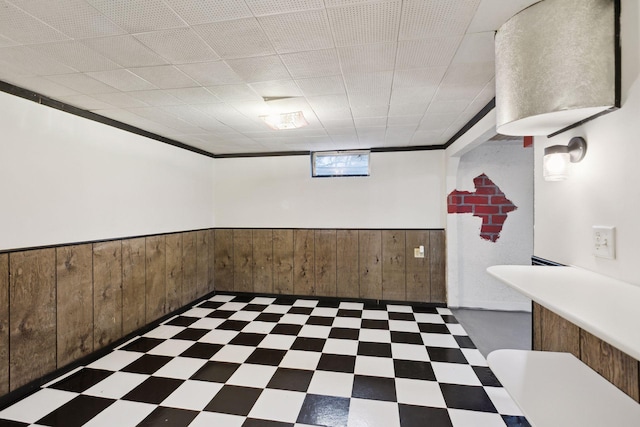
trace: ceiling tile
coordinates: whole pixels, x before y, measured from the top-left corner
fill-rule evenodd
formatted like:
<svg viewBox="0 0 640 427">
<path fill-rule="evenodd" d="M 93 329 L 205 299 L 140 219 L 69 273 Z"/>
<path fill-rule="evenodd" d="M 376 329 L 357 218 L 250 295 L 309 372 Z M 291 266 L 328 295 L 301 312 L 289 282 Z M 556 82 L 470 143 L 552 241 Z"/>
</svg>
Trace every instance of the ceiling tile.
<svg viewBox="0 0 640 427">
<path fill-rule="evenodd" d="M 483 32 L 485 33 L 466 34 L 463 39 L 453 59 L 453 64 L 465 64 L 483 62 L 494 62 L 495 56 L 495 45 L 494 41 L 495 37 L 495 32 Z"/>
<path fill-rule="evenodd" d="M 386 128 L 385 139 L 385 145 L 394 146 L 406 146 L 410 144 L 415 133 L 415 126 L 397 126 L 393 127 Z"/>
<path fill-rule="evenodd" d="M 118 70 L 107 71 L 86 73 L 89 76 L 115 88 L 121 91 L 147 90 L 156 88 L 153 84 L 128 70 L 122 69 Z"/>
<path fill-rule="evenodd" d="M 217 97 L 226 102 L 232 101 L 255 100 L 261 100 L 261 97 L 249 86 L 245 84 L 239 84 L 235 85 L 227 85 L 211 86 L 207 88 L 217 96 Z"/>
<path fill-rule="evenodd" d="M 327 133 L 337 135 L 343 135 L 348 134 L 355 133 L 354 126 L 354 122 L 352 118 L 346 118 L 348 119 L 324 120 L 322 122 L 323 126 L 327 132 Z"/>
<path fill-rule="evenodd" d="M 56 83 L 73 89 L 84 94 L 92 95 L 92 94 L 117 92 L 117 89 L 109 85 L 103 83 L 85 74 L 77 73 L 73 74 L 68 74 L 48 76 L 46 78 Z"/>
<path fill-rule="evenodd" d="M 427 109 L 429 104 L 421 102 L 417 103 L 403 102 L 391 102 L 389 108 L 389 113 L 388 111 L 389 118 L 395 117 L 412 116 L 417 115 L 421 115 L 425 113 Z"/>
<path fill-rule="evenodd" d="M 399 104 L 403 103 L 408 104 L 423 104 L 427 107 L 436 93 L 436 86 L 425 86 L 427 87 L 399 88 L 394 90 L 391 96 L 391 104 L 397 103 Z"/>
<path fill-rule="evenodd" d="M 381 92 L 381 93 L 372 92 L 368 93 L 361 92 L 349 93 L 349 102 L 352 108 L 356 107 L 375 106 L 383 106 L 385 107 L 389 105 L 389 94 Z"/>
<path fill-rule="evenodd" d="M 96 94 L 92 96 L 97 100 L 104 102 L 118 108 L 128 108 L 145 107 L 150 105 L 140 100 L 130 96 L 125 93 L 117 92 L 115 93 Z"/>
<path fill-rule="evenodd" d="M 423 132 L 442 132 L 445 130 L 456 120 L 459 115 L 458 113 L 429 113 L 425 114 L 418 127 L 418 131 Z"/>
<path fill-rule="evenodd" d="M 442 85 L 478 85 L 482 87 L 495 76 L 495 66 L 494 62 L 481 62 L 479 63 L 474 63 L 471 67 L 467 64 L 452 64 L 448 69 L 442 81 Z"/>
<path fill-rule="evenodd" d="M 72 38 L 76 39 L 98 37 L 123 34 L 126 32 L 89 4 L 84 0 L 56 0 L 54 3 L 50 0 L 11 0 L 12 3 L 32 15 L 54 28 Z"/>
<path fill-rule="evenodd" d="M 10 47 L 0 48 L 0 63 L 6 63 L 14 69 L 14 72 L 20 75 L 29 76 L 56 74 L 72 73 L 76 70 L 52 59 L 37 54 L 27 46 L 14 46 Z"/>
<path fill-rule="evenodd" d="M 163 89 L 180 88 L 195 87 L 199 85 L 192 79 L 177 68 L 169 65 L 164 65 L 162 66 L 135 68 L 129 70 L 159 88 Z"/>
<path fill-rule="evenodd" d="M 291 12 L 303 11 L 317 9 L 323 9 L 324 5 L 323 0 L 245 0 L 246 3 L 253 12 L 255 16 L 259 16 L 279 14 Z"/>
<path fill-rule="evenodd" d="M 114 106 L 106 102 L 99 100 L 94 97 L 98 95 L 91 96 L 85 95 L 74 95 L 70 96 L 59 97 L 59 100 L 81 109 L 87 110 L 106 109 L 113 109 Z"/>
<path fill-rule="evenodd" d="M 279 57 L 275 55 L 265 56 L 236 59 L 230 59 L 225 62 L 242 78 L 248 83 L 255 82 L 286 79 L 291 78 L 287 69 L 283 64 Z"/>
<path fill-rule="evenodd" d="M 255 18 L 249 18 L 230 21 L 218 22 L 194 26 L 194 29 L 203 39 L 221 58 L 238 58 L 274 54 L 275 51 L 268 38 L 258 22 Z"/>
<path fill-rule="evenodd" d="M 396 53 L 397 43 L 381 43 L 374 44 L 344 47 L 338 48 L 338 53 L 340 60 L 341 68 L 344 73 L 354 73 L 393 70 L 396 62 Z"/>
<path fill-rule="evenodd" d="M 135 33 L 187 26 L 186 23 L 169 7 L 161 0 L 138 0 L 134 1 L 126 0 L 86 0 L 107 17 L 121 27 L 131 33 Z"/>
<path fill-rule="evenodd" d="M 348 98 L 344 95 L 326 95 L 324 96 L 320 96 L 308 97 L 307 99 L 312 109 L 319 119 L 319 120 L 323 122 L 331 120 L 344 120 L 348 119 L 351 120 L 351 113 Z"/>
<path fill-rule="evenodd" d="M 211 104 L 221 102 L 221 100 L 214 94 L 203 87 L 188 87 L 190 88 L 168 89 L 166 92 L 172 96 L 188 104 Z"/>
<path fill-rule="evenodd" d="M 429 68 L 402 70 L 396 70 L 394 74 L 393 85 L 394 89 L 399 88 L 413 87 L 430 86 L 437 87 L 440 83 L 448 67 L 431 67 Z"/>
<path fill-rule="evenodd" d="M 342 46 L 371 43 L 393 42 L 397 40 L 402 1 L 398 0 L 384 2 L 355 4 L 327 9 L 328 16 L 334 33 L 334 38 L 337 46 Z"/>
<path fill-rule="evenodd" d="M 148 90 L 144 91 L 132 91 L 127 93 L 128 95 L 145 103 L 151 106 L 157 106 L 178 105 L 183 104 L 183 102 L 166 91 L 160 90 Z"/>
<path fill-rule="evenodd" d="M 482 90 L 484 88 L 480 85 L 442 85 L 438 90 L 433 99 L 434 102 L 447 101 L 466 101 L 470 104 Z"/>
<path fill-rule="evenodd" d="M 354 118 L 355 128 L 372 128 L 379 127 L 386 128 L 387 124 L 387 117 L 386 116 L 382 117 L 366 117 Z"/>
<path fill-rule="evenodd" d="M 10 3 L 3 0 L 0 4 L 1 9 L 0 18 L 0 34 L 5 37 L 22 44 L 30 44 L 51 42 L 56 41 L 69 40 L 69 37 Z"/>
<path fill-rule="evenodd" d="M 8 38 L 1 35 L 0 36 L 0 48 L 4 47 L 13 46 L 19 45 L 20 44 Z"/>
<path fill-rule="evenodd" d="M 186 74 L 195 80 L 200 84 L 204 86 L 223 85 L 228 84 L 243 83 L 242 78 L 237 75 L 224 61 L 215 61 L 213 62 L 206 62 L 190 64 L 178 65 L 177 67 Z"/>
<path fill-rule="evenodd" d="M 513 16 L 527 7 L 541 0 L 510 0 L 506 2 L 502 0 L 482 0 L 472 21 L 467 30 L 468 33 L 473 33 L 498 30 L 501 25 Z"/>
<path fill-rule="evenodd" d="M 260 96 L 265 97 L 299 96 L 302 96 L 302 92 L 293 80 L 278 80 L 272 81 L 251 83 L 250 85 Z"/>
<path fill-rule="evenodd" d="M 134 35 L 135 37 L 155 52 L 172 64 L 177 64 L 210 61 L 219 59 L 219 56 L 198 36 L 196 32 L 189 28 L 179 28 L 168 30 L 158 31 Z"/>
<path fill-rule="evenodd" d="M 461 37 L 448 37 L 446 38 L 436 38 L 421 40 L 402 41 L 398 43 L 398 53 L 396 69 L 428 68 L 429 67 L 448 66 L 451 62 L 461 41 Z"/>
<path fill-rule="evenodd" d="M 244 1 L 232 0 L 211 0 L 205 1 L 183 0 L 164 0 L 186 23 L 193 25 L 219 21 L 225 21 L 252 17 L 252 12 L 247 6 Z"/>
<path fill-rule="evenodd" d="M 56 98 L 64 96 L 81 95 L 77 91 L 65 86 L 59 84 L 42 77 L 15 77 L 8 82 L 20 87 L 42 94 L 45 94 L 50 97 Z"/>
<path fill-rule="evenodd" d="M 84 44 L 115 62 L 126 68 L 158 65 L 162 65 L 167 63 L 164 59 L 130 35 L 118 36 L 89 39 L 80 41 Z"/>
<path fill-rule="evenodd" d="M 374 106 L 366 105 L 355 105 L 357 106 L 352 106 L 351 111 L 353 118 L 364 117 L 369 117 L 384 116 L 388 114 L 389 105 L 372 105 Z"/>
<path fill-rule="evenodd" d="M 341 75 L 334 76 L 320 77 L 296 80 L 298 86 L 304 95 L 308 97 L 321 95 L 342 94 L 346 93 L 342 77 Z"/>
<path fill-rule="evenodd" d="M 412 115 L 410 116 L 392 116 L 388 117 L 387 122 L 387 126 L 392 127 L 398 126 L 403 127 L 411 127 L 415 130 L 419 124 L 423 117 L 422 115 Z"/>
<path fill-rule="evenodd" d="M 468 105 L 468 101 L 440 101 L 431 103 L 428 109 L 428 113 L 460 113 L 465 110 Z"/>
<path fill-rule="evenodd" d="M 411 145 L 439 145 L 446 141 L 442 141 L 441 132 L 417 131 L 413 136 L 411 140 Z"/>
<path fill-rule="evenodd" d="M 297 79 L 302 78 L 317 77 L 341 74 L 341 70 L 336 49 L 321 50 L 295 53 L 281 55 L 281 59 L 289 71 L 292 77 Z"/>
<path fill-rule="evenodd" d="M 33 45 L 29 47 L 39 54 L 60 62 L 82 72 L 112 70 L 121 68 L 119 65 L 91 49 L 85 45 L 75 41 L 67 41 L 61 42 Z"/>
<path fill-rule="evenodd" d="M 154 121 L 168 127 L 185 132 L 190 131 L 195 131 L 195 133 L 202 133 L 202 130 L 191 124 L 161 109 L 166 107 L 146 107 L 144 108 L 136 108 L 125 110 L 144 118 Z"/>
<path fill-rule="evenodd" d="M 345 74 L 344 77 L 346 88 L 349 93 L 370 93 L 384 96 L 388 98 L 390 94 L 393 78 L 393 71 L 385 71 L 383 72 L 362 73 L 354 74 Z"/>
<path fill-rule="evenodd" d="M 481 0 L 405 0 L 403 4 L 399 40 L 407 40 L 451 36 L 460 36 L 465 33 Z"/>
<path fill-rule="evenodd" d="M 279 53 L 287 53 L 323 49 L 334 47 L 333 39 L 327 18 L 324 10 L 313 10 L 301 12 L 269 16 L 258 18 L 258 20 L 271 42 L 275 49 Z"/>
</svg>

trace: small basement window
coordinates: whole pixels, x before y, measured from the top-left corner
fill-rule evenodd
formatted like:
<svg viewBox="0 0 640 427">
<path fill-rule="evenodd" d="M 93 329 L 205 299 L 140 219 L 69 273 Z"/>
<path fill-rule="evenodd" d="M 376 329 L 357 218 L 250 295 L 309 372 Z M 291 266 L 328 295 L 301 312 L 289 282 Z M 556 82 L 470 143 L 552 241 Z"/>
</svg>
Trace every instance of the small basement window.
<svg viewBox="0 0 640 427">
<path fill-rule="evenodd" d="M 313 152 L 311 156 L 312 170 L 312 177 L 334 177 L 357 176 L 370 176 L 370 152 L 367 150 L 359 150 L 357 151 L 341 151 L 319 152 Z"/>
</svg>

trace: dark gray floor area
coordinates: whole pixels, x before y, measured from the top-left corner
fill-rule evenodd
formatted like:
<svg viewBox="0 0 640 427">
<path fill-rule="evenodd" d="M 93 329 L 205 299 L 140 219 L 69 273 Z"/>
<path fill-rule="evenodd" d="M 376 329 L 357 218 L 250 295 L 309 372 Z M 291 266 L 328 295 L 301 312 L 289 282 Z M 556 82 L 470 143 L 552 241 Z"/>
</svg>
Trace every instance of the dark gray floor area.
<svg viewBox="0 0 640 427">
<path fill-rule="evenodd" d="M 455 316 L 473 341 L 478 349 L 485 357 L 492 351 L 498 349 L 518 349 L 531 350 L 531 313 L 523 312 L 497 311 L 459 308 L 460 309 L 451 309 Z"/>
</svg>

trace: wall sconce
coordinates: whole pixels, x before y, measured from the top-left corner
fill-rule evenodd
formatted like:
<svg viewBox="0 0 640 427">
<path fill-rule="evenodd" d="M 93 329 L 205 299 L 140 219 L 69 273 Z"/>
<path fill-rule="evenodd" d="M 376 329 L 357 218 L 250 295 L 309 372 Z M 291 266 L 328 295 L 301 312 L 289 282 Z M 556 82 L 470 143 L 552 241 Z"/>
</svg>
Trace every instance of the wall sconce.
<svg viewBox="0 0 640 427">
<path fill-rule="evenodd" d="M 543 176 L 546 181 L 559 181 L 566 180 L 568 176 L 569 163 L 575 163 L 579 162 L 584 158 L 587 148 L 586 141 L 581 137 L 573 137 L 567 146 L 561 145 L 556 145 L 548 147 L 544 149 L 543 166 Z"/>
</svg>

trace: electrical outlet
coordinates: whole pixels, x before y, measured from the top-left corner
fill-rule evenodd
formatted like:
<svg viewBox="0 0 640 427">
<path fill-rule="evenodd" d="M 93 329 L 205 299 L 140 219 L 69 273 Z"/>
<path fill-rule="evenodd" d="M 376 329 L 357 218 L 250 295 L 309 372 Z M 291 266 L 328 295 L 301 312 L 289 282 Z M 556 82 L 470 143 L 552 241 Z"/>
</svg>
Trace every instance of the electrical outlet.
<svg viewBox="0 0 640 427">
<path fill-rule="evenodd" d="M 593 255 L 597 257 L 609 259 L 615 259 L 615 227 L 611 226 L 593 226 Z"/>
<path fill-rule="evenodd" d="M 424 258 L 425 255 L 424 250 L 424 246 L 421 245 L 420 247 L 416 248 L 414 248 L 414 258 Z"/>
</svg>

